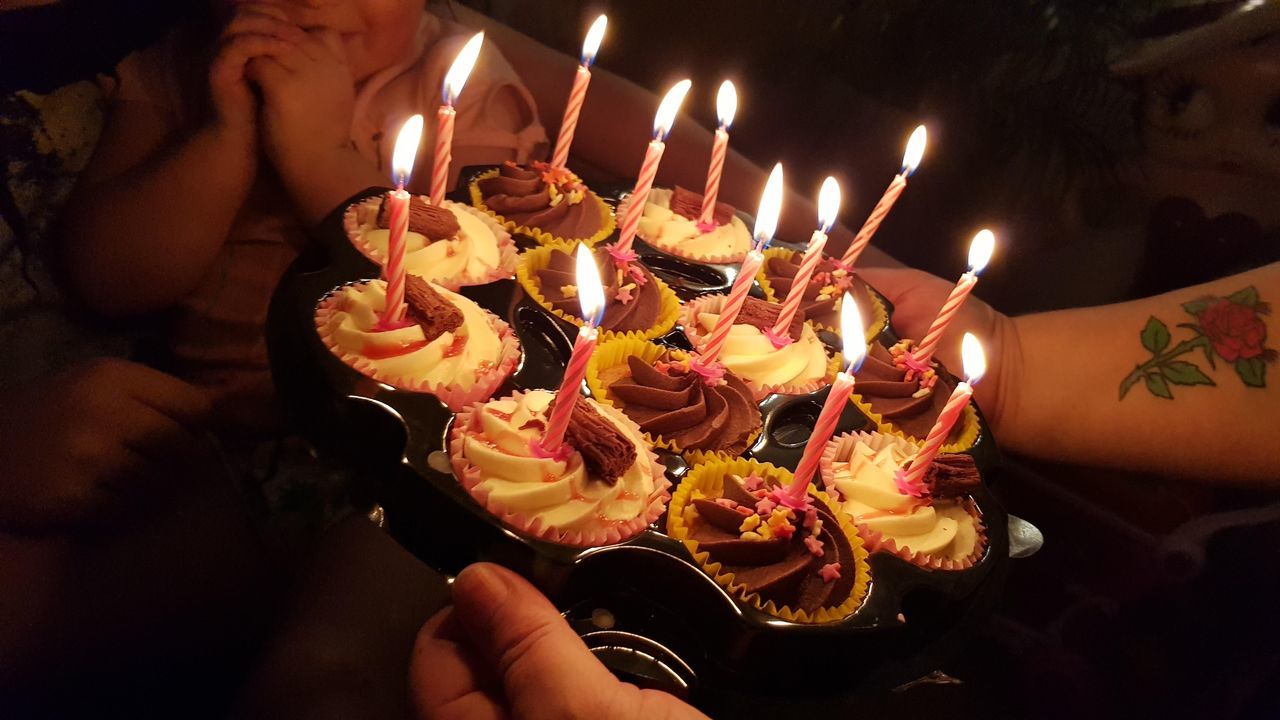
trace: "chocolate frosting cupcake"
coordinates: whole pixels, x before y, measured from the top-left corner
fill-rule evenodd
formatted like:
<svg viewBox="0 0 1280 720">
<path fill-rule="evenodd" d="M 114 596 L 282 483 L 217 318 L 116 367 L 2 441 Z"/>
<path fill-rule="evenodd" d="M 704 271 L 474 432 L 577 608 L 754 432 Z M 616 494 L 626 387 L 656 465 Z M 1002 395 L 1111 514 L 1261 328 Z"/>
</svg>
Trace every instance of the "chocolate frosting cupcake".
<svg viewBox="0 0 1280 720">
<path fill-rule="evenodd" d="M 593 252 L 605 291 L 606 305 L 600 330 L 616 332 L 645 331 L 657 323 L 661 307 L 661 297 L 654 276 L 641 263 L 631 262 L 625 271 L 617 267 L 607 249 L 600 248 Z M 547 266 L 535 272 L 543 296 L 552 307 L 575 317 L 580 317 L 581 309 L 577 294 L 576 263 L 573 255 L 557 248 L 551 252 Z"/>
<path fill-rule="evenodd" d="M 744 452 L 762 424 L 761 416 L 751 391 L 741 379 L 729 371 L 717 384 L 707 384 L 702 376 L 690 370 L 687 364 L 664 357 L 651 365 L 639 357 L 630 355 L 625 366 L 616 366 L 601 373 L 601 379 L 614 403 L 645 432 L 665 438 L 685 450 L 700 450 L 738 455 Z"/>
<path fill-rule="evenodd" d="M 856 582 L 855 554 L 836 517 L 824 503 L 814 502 L 810 510 L 799 516 L 793 511 L 773 506 L 766 496 L 778 483 L 774 478 L 744 477 L 730 474 L 724 477 L 724 490 L 721 498 L 697 497 L 691 502 L 702 522 L 694 523 L 690 538 L 698 543 L 698 550 L 708 552 L 711 561 L 722 564 L 721 573 L 733 573 L 735 584 L 740 584 L 746 592 L 757 593 L 765 600 L 811 613 L 821 608 L 839 605 L 847 600 Z"/>
<path fill-rule="evenodd" d="M 834 259 L 824 257 L 816 269 L 804 293 L 800 307 L 806 318 L 820 325 L 832 328 L 839 328 L 839 308 L 841 295 L 846 292 L 851 294 L 863 319 L 874 317 L 872 303 L 866 283 L 854 273 L 849 272 L 837 265 Z M 803 257 L 803 253 L 796 253 L 790 258 L 772 256 L 765 262 L 764 273 L 773 291 L 777 302 L 782 302 L 789 294 Z"/>
<path fill-rule="evenodd" d="M 878 343 L 871 343 L 865 362 L 856 374 L 855 392 L 879 415 L 904 433 L 918 439 L 924 439 L 929 433 L 954 389 L 956 382 L 944 373 L 939 373 L 931 390 L 923 390 L 919 379 L 906 380 L 906 370 L 896 365 L 890 351 Z M 955 424 L 948 438 L 948 442 L 954 442 L 963 430 L 964 422 Z"/>
<path fill-rule="evenodd" d="M 592 237 L 604 227 L 604 221 L 600 208 L 602 201 L 573 174 L 567 170 L 551 168 L 547 163 L 535 162 L 527 167 L 508 162 L 502 165 L 497 176 L 482 179 L 477 182 L 484 205 L 497 214 L 518 225 L 538 229 L 560 238 L 575 239 Z"/>
</svg>

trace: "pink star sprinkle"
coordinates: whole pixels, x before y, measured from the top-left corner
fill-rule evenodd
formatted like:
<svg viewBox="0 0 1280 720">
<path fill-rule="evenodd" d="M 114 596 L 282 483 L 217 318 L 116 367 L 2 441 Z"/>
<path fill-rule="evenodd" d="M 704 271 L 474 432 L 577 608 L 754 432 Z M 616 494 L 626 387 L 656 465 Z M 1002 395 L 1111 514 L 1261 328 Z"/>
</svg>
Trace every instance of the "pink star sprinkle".
<svg viewBox="0 0 1280 720">
<path fill-rule="evenodd" d="M 755 506 L 758 514 L 765 515 L 769 514 L 776 507 L 776 503 L 768 498 L 762 498 Z"/>
<path fill-rule="evenodd" d="M 810 553 L 815 557 L 822 557 L 825 552 L 823 545 L 819 540 L 811 536 L 809 536 L 803 539 L 804 544 Z"/>
<path fill-rule="evenodd" d="M 805 513 L 803 524 L 804 528 L 809 528 L 813 526 L 817 519 L 817 515 L 816 508 L 809 508 Z"/>
<path fill-rule="evenodd" d="M 753 491 L 759 489 L 763 484 L 763 478 L 756 474 L 752 474 L 743 479 L 743 484 L 744 488 L 749 491 Z"/>
<path fill-rule="evenodd" d="M 841 565 L 838 563 L 831 563 L 823 566 L 820 570 L 820 574 L 825 582 L 831 582 L 841 577 L 839 570 Z"/>
<path fill-rule="evenodd" d="M 615 295 L 615 299 L 622 304 L 627 304 L 634 299 L 632 295 L 630 286 L 624 286 L 619 288 Z"/>
</svg>

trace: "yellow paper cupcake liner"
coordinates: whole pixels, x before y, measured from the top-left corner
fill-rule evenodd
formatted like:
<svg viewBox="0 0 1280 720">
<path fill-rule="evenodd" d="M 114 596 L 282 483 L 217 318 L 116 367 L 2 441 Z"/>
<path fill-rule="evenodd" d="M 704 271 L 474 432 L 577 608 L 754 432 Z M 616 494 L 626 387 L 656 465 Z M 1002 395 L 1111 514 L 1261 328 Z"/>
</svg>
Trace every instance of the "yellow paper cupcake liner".
<svg viewBox="0 0 1280 720">
<path fill-rule="evenodd" d="M 960 421 L 962 429 L 955 440 L 944 444 L 939 451 L 949 453 L 958 453 L 971 449 L 977 442 L 980 436 L 981 426 L 972 401 L 963 408 Z M 905 432 L 873 410 L 870 404 L 857 393 L 856 385 L 850 400 L 876 427 L 881 432 L 895 436 L 917 445 L 922 444 L 926 438 L 917 438 Z"/>
<path fill-rule="evenodd" d="M 581 242 L 591 247 L 608 237 L 616 230 L 616 220 L 613 210 L 594 192 L 587 193 L 583 200 L 590 198 L 600 212 L 602 223 L 601 229 L 587 238 L 561 238 L 539 228 L 523 225 L 511 220 L 491 209 L 484 201 L 479 185 L 480 181 L 498 176 L 500 169 L 496 168 L 477 175 L 468 186 L 472 206 L 491 217 L 512 234 L 519 234 L 531 237 L 541 245 L 564 244 L 576 245 Z"/>
<path fill-rule="evenodd" d="M 810 484 L 809 491 L 811 496 L 828 507 L 837 519 L 853 550 L 856 575 L 854 585 L 847 599 L 837 606 L 821 608 L 813 613 L 776 604 L 744 589 L 730 572 L 722 572 L 722 565 L 710 559 L 709 553 L 700 550 L 697 542 L 691 538 L 692 530 L 689 522 L 698 515 L 692 503 L 695 490 L 707 496 L 718 496 L 723 490 L 724 476 L 731 474 L 746 475 L 755 474 L 775 477 L 789 484 L 793 475 L 787 470 L 753 460 L 728 460 L 718 459 L 694 466 L 685 477 L 670 500 L 667 518 L 667 534 L 683 543 L 699 565 L 712 579 L 741 601 L 761 611 L 790 622 L 809 624 L 831 623 L 846 618 L 860 607 L 867 593 L 871 581 L 866 548 L 849 518 L 827 494 Z"/>
<path fill-rule="evenodd" d="M 600 377 L 600 372 L 624 364 L 630 356 L 638 356 L 647 363 L 651 364 L 668 352 L 673 360 L 686 360 L 690 354 L 678 349 L 669 348 L 636 338 L 618 337 L 599 344 L 588 361 L 585 379 L 592 396 L 604 404 L 617 408 L 621 413 L 621 408 L 614 403 Z M 661 435 L 645 433 L 645 437 L 655 446 L 684 456 L 689 463 L 694 464 L 714 459 L 730 459 L 734 457 L 726 453 L 684 448 L 678 443 Z M 748 437 L 747 448 L 751 447 L 760 436 L 761 426 Z"/>
<path fill-rule="evenodd" d="M 800 383 L 763 383 L 747 377 L 739 375 L 752 390 L 758 402 L 771 394 L 797 395 L 814 392 L 833 383 L 836 375 L 843 369 L 843 354 L 838 352 L 829 357 L 825 375 L 817 380 Z M 699 313 L 706 311 L 718 313 L 722 306 L 726 296 L 717 294 L 700 296 L 683 305 L 680 311 L 680 322 L 683 333 L 694 348 L 701 348 L 706 342 L 708 338 L 698 327 L 696 319 Z"/>
<path fill-rule="evenodd" d="M 889 316 L 886 303 L 876 290 L 864 282 L 872 310 L 870 318 L 863 318 L 865 340 L 869 343 L 879 336 L 888 326 Z M 791 249 L 780 247 L 770 247 L 763 252 L 765 260 L 757 271 L 756 280 L 764 293 L 767 300 L 771 302 L 781 302 L 786 298 L 779 298 L 766 276 L 765 268 L 772 257 L 790 261 L 799 253 Z M 807 319 L 817 329 L 827 330 L 839 334 L 840 328 Z"/>
<path fill-rule="evenodd" d="M 542 292 L 536 276 L 536 272 L 548 266 L 552 251 L 557 250 L 573 253 L 573 246 L 557 243 L 531 249 L 521 254 L 516 270 L 517 279 L 528 295 L 542 308 L 556 317 L 579 327 L 584 325 L 583 320 L 553 307 Z M 650 273 L 650 280 L 656 284 L 660 299 L 658 318 L 655 325 L 645 330 L 620 332 L 607 330 L 600 330 L 600 341 L 623 337 L 647 340 L 662 336 L 674 328 L 680 316 L 680 302 L 674 291 L 654 274 Z"/>
</svg>

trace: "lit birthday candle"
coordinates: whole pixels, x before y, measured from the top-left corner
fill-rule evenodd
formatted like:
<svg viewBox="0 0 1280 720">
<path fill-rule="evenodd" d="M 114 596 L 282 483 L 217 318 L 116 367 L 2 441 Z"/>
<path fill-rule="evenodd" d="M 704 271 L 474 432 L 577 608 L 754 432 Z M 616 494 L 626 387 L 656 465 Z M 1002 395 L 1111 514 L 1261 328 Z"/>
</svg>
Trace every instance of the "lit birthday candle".
<svg viewBox="0 0 1280 720">
<path fill-rule="evenodd" d="M 806 445 L 804 453 L 794 475 L 793 482 L 782 495 L 784 504 L 790 507 L 801 507 L 807 503 L 807 489 L 818 468 L 823 451 L 835 428 L 855 386 L 854 374 L 859 370 L 866 355 L 863 325 L 856 305 L 847 292 L 842 298 L 840 315 L 845 367 L 836 377 Z"/>
<path fill-rule="evenodd" d="M 437 113 L 438 122 L 430 194 L 431 204 L 438 205 L 443 201 L 448 179 L 455 117 L 456 113 L 454 106 L 474 66 L 485 36 L 481 31 L 471 38 L 462 48 L 446 75 L 442 85 L 442 103 Z"/>
<path fill-rule="evenodd" d="M 389 192 L 386 201 L 389 229 L 387 255 L 382 274 L 387 283 L 386 304 L 382 318 L 383 326 L 395 326 L 404 320 L 407 308 L 405 301 L 405 248 L 409 217 L 410 194 L 404 189 L 411 174 L 425 121 L 422 115 L 416 113 L 402 127 L 394 147 L 392 159 L 393 179 L 396 189 Z"/>
<path fill-rule="evenodd" d="M 801 304 L 804 293 L 812 276 L 822 259 L 828 232 L 838 217 L 841 198 L 840 186 L 834 178 L 829 176 L 825 180 L 820 191 L 818 207 L 819 227 L 812 235 L 789 292 L 783 304 L 776 322 L 771 331 L 771 339 L 777 344 L 783 339 L 789 339 L 788 329 Z"/>
<path fill-rule="evenodd" d="M 852 268 L 878 228 L 906 187 L 907 180 L 919 166 L 926 146 L 927 134 L 925 127 L 921 125 L 914 130 L 907 144 L 900 173 L 894 177 L 887 189 L 875 206 L 843 256 L 842 261 L 845 267 Z"/>
<path fill-rule="evenodd" d="M 590 69 L 600 46 L 607 24 L 607 17 L 603 14 L 598 16 L 591 26 L 584 41 L 581 58 L 567 103 L 551 163 L 554 168 L 565 168 L 580 112 L 586 95 L 591 78 Z"/>
<path fill-rule="evenodd" d="M 714 363 L 722 350 L 731 328 L 748 295 L 756 274 L 763 261 L 763 251 L 772 240 L 779 218 L 784 187 L 782 165 L 778 162 L 771 172 L 761 199 L 756 218 L 753 249 L 747 253 L 731 289 L 722 306 L 716 323 L 705 346 L 701 351 L 701 362 L 705 364 Z"/>
<path fill-rule="evenodd" d="M 979 273 L 986 267 L 993 253 L 995 240 L 994 234 L 990 230 L 984 229 L 978 232 L 971 241 L 968 258 L 969 270 L 961 276 L 955 287 L 941 308 L 925 336 L 911 353 L 915 361 L 923 368 L 927 368 L 938 343 L 947 327 L 958 313 L 977 282 Z"/>
<path fill-rule="evenodd" d="M 541 441 L 541 449 L 548 454 L 559 453 L 585 374 L 587 365 L 597 343 L 599 325 L 603 318 L 605 303 L 605 295 L 593 255 L 586 245 L 579 244 L 576 253 L 576 273 L 577 289 L 581 312 L 585 323 L 579 330 L 576 340 Z"/>
<path fill-rule="evenodd" d="M 980 342 L 970 333 L 965 333 L 962 342 L 962 363 L 966 380 L 957 384 L 921 448 L 906 470 L 899 470 L 896 478 L 900 487 L 910 494 L 918 496 L 922 493 L 925 473 L 942 446 L 973 394 L 973 386 L 980 380 L 986 369 L 985 354 Z"/>
<path fill-rule="evenodd" d="M 728 131 L 736 114 L 737 104 L 736 89 L 731 81 L 726 80 L 722 83 L 717 94 L 717 105 L 718 127 L 715 133 L 711 157 L 705 186 L 702 206 L 698 225 L 701 231 L 708 232 L 716 228 L 713 219 L 724 162 L 726 157 L 729 138 Z"/>
<path fill-rule="evenodd" d="M 615 246 L 615 256 L 625 256 L 631 252 L 632 243 L 660 162 L 665 148 L 664 142 L 674 122 L 675 117 L 691 85 L 691 81 L 686 79 L 675 84 L 664 97 L 655 116 L 653 140 L 649 144 L 631 196 L 630 202 L 622 222 L 619 238 Z"/>
</svg>

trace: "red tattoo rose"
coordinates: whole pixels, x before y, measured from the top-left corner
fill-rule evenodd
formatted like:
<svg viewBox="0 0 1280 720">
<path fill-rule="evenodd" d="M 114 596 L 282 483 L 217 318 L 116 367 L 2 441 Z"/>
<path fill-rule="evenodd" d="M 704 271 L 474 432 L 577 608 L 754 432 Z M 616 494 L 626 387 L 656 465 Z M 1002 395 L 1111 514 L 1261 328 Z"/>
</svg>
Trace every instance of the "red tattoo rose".
<svg viewBox="0 0 1280 720">
<path fill-rule="evenodd" d="M 1266 338 L 1266 326 L 1258 315 L 1256 308 L 1236 303 L 1224 298 L 1207 307 L 1200 316 L 1200 323 L 1204 333 L 1211 343 L 1216 353 L 1228 362 L 1261 356 L 1264 352 L 1264 342 Z"/>
</svg>

